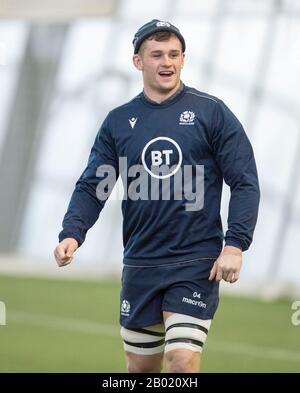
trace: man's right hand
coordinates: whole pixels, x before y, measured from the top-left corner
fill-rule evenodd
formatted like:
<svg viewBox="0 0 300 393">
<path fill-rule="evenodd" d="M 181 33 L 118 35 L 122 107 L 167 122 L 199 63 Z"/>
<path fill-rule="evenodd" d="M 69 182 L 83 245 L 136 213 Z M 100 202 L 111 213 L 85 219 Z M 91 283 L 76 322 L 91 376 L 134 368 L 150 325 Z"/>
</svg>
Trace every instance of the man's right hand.
<svg viewBox="0 0 300 393">
<path fill-rule="evenodd" d="M 57 263 L 59 267 L 62 267 L 67 265 L 71 263 L 73 256 L 74 252 L 76 251 L 78 247 L 78 243 L 75 239 L 71 238 L 66 238 L 60 242 L 57 246 L 54 251 L 54 255 Z"/>
</svg>

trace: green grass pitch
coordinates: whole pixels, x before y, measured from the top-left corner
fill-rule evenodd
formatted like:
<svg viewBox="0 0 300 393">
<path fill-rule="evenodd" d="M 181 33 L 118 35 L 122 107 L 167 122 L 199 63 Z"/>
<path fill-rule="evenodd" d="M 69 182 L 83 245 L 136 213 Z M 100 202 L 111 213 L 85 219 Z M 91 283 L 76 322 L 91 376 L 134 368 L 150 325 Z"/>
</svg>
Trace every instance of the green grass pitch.
<svg viewBox="0 0 300 393">
<path fill-rule="evenodd" d="M 116 281 L 91 282 L 0 276 L 0 300 L 6 304 L 7 324 L 0 327 L 0 372 L 125 372 L 125 362 L 118 324 L 120 283 Z M 202 358 L 202 372 L 300 372 L 300 326 L 294 326 L 291 322 L 291 301 L 285 300 L 267 303 L 256 300 L 222 296 L 218 310 L 206 343 Z"/>
</svg>

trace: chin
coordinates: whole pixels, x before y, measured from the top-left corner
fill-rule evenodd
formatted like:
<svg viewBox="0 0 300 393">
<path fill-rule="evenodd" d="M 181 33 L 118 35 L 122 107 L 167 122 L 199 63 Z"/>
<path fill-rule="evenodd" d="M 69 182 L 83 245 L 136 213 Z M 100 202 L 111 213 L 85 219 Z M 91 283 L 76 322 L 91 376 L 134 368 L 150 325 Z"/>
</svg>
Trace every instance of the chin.
<svg viewBox="0 0 300 393">
<path fill-rule="evenodd" d="M 159 84 L 159 89 L 164 92 L 168 92 L 174 89 L 175 89 L 179 82 L 180 81 L 170 81 L 172 82 L 162 83 L 164 84 Z"/>
</svg>

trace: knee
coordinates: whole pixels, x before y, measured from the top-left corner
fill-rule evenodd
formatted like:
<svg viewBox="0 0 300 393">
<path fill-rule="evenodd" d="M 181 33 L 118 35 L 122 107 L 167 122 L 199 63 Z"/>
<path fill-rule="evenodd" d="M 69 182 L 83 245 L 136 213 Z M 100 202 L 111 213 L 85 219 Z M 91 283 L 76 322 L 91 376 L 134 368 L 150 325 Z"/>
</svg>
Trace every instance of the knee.
<svg viewBox="0 0 300 393">
<path fill-rule="evenodd" d="M 182 353 L 182 351 L 178 351 L 174 350 L 166 353 L 165 355 L 166 371 L 172 373 L 191 373 L 200 371 L 200 363 L 198 359 L 199 355 L 193 352 L 189 353 Z"/>
<path fill-rule="evenodd" d="M 136 362 L 129 359 L 127 362 L 127 369 L 129 373 L 160 373 L 162 368 L 161 363 L 157 362 L 153 363 L 145 361 L 140 360 L 139 362 Z"/>
</svg>

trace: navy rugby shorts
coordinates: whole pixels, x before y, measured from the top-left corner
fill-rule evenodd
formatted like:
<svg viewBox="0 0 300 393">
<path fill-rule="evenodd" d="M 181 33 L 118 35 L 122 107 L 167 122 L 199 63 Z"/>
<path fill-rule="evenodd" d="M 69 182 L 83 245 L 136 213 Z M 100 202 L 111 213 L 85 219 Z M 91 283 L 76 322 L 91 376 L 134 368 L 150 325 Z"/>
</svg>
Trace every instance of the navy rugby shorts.
<svg viewBox="0 0 300 393">
<path fill-rule="evenodd" d="M 160 265 L 156 266 L 136 266 L 124 265 L 122 275 L 122 287 L 120 295 L 120 325 L 129 328 L 140 328 L 156 324 L 163 322 L 163 318 L 162 311 L 168 311 L 187 315 L 202 319 L 211 319 L 213 318 L 219 303 L 219 282 L 208 280 L 209 274 L 215 260 L 214 258 L 199 258 L 193 260 Z"/>
</svg>

